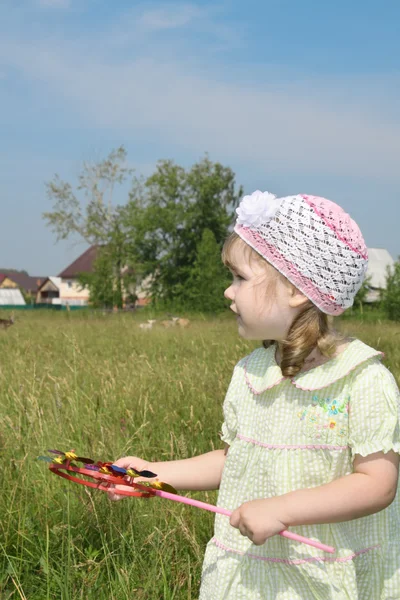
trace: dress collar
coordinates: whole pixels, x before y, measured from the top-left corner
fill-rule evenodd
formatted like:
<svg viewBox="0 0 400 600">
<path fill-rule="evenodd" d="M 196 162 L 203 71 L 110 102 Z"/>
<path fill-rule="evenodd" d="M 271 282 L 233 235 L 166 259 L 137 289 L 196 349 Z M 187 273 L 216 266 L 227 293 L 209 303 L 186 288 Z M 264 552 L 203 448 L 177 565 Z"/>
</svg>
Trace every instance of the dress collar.
<svg viewBox="0 0 400 600">
<path fill-rule="evenodd" d="M 341 379 L 361 364 L 373 357 L 382 357 L 383 353 L 365 344 L 359 340 L 355 339 L 336 357 L 320 365 L 301 373 L 290 379 L 283 376 L 280 367 L 276 362 L 275 357 L 276 346 L 275 344 L 266 349 L 258 348 L 245 358 L 243 364 L 246 383 L 254 394 L 258 395 L 288 379 L 299 389 L 309 391 L 321 389 L 326 387 Z"/>
</svg>

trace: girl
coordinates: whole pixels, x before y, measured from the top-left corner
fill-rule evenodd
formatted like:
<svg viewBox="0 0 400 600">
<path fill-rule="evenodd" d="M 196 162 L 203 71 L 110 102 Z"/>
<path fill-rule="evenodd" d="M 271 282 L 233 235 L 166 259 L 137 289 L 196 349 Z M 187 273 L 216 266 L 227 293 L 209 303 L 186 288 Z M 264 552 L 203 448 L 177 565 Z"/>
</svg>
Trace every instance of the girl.
<svg viewBox="0 0 400 600">
<path fill-rule="evenodd" d="M 351 306 L 366 274 L 367 250 L 358 226 L 339 206 L 323 198 L 301 195 L 279 198 L 259 191 L 244 197 L 237 211 L 237 223 L 223 250 L 223 260 L 233 273 L 233 282 L 225 293 L 237 318 L 239 334 L 248 339 L 263 340 L 263 345 L 237 364 L 225 399 L 222 437 L 226 448 L 181 461 L 149 463 L 135 457 L 125 457 L 115 463 L 123 467 L 150 468 L 162 480 L 181 490 L 209 490 L 219 488 L 218 505 L 233 510 L 231 518 L 216 515 L 214 536 L 208 544 L 204 561 L 200 598 L 204 600 L 252 599 L 289 600 L 400 600 L 400 507 L 397 492 L 400 445 L 399 414 L 399 393 L 392 375 L 381 363 L 381 353 L 357 340 L 343 339 L 330 328 L 330 315 L 338 315 Z M 287 528 L 337 548 L 334 556 L 275 534 Z"/>
</svg>

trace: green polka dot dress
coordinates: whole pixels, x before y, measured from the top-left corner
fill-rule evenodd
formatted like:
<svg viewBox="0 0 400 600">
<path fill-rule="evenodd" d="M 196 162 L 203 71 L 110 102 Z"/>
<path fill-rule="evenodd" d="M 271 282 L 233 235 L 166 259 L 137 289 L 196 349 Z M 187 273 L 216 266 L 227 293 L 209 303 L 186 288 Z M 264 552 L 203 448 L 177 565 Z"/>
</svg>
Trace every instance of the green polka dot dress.
<svg viewBox="0 0 400 600">
<path fill-rule="evenodd" d="M 230 447 L 223 471 L 218 500 L 218 505 L 231 510 L 252 499 L 274 497 L 299 489 L 322 485 L 352 472 L 352 461 L 356 453 L 364 456 L 380 451 L 400 451 L 399 410 L 399 392 L 393 376 L 381 363 L 381 353 L 354 339 L 339 356 L 292 379 L 284 378 L 275 360 L 275 347 L 257 349 L 236 365 L 224 404 L 224 420 L 221 437 Z M 400 600 L 400 493 L 395 500 L 387 509 L 375 514 L 344 523 L 310 525 L 290 528 L 295 532 L 335 547 L 337 553 L 333 555 L 277 535 L 261 546 L 256 546 L 229 524 L 228 517 L 216 514 L 214 535 L 207 546 L 203 568 L 200 600 Z"/>
</svg>

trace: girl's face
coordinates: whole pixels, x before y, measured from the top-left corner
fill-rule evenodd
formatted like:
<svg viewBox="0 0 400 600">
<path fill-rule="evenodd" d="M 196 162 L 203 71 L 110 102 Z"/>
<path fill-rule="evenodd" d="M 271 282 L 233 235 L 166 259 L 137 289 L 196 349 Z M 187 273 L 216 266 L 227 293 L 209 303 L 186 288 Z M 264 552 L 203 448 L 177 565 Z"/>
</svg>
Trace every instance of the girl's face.
<svg viewBox="0 0 400 600">
<path fill-rule="evenodd" d="M 230 261 L 233 283 L 224 291 L 224 296 L 231 301 L 231 309 L 237 316 L 239 334 L 246 339 L 283 341 L 298 310 L 293 304 L 293 287 L 270 265 L 265 261 L 260 261 L 245 253 L 245 245 L 237 242 L 231 249 Z"/>
</svg>

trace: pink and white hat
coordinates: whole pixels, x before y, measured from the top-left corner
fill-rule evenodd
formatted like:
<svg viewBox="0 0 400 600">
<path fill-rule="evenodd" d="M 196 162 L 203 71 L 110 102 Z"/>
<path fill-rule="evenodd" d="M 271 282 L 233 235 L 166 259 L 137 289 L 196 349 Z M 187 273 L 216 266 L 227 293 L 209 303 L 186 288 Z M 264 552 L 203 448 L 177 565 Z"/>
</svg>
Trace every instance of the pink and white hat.
<svg viewBox="0 0 400 600">
<path fill-rule="evenodd" d="M 339 315 L 353 304 L 353 300 L 365 277 L 368 263 L 368 251 L 358 226 L 344 210 L 333 202 L 324 198 L 302 194 L 279 198 L 267 192 L 256 191 L 252 194 L 244 197 L 236 211 L 238 215 L 234 231 L 248 244 L 270 263 L 326 314 Z"/>
</svg>

